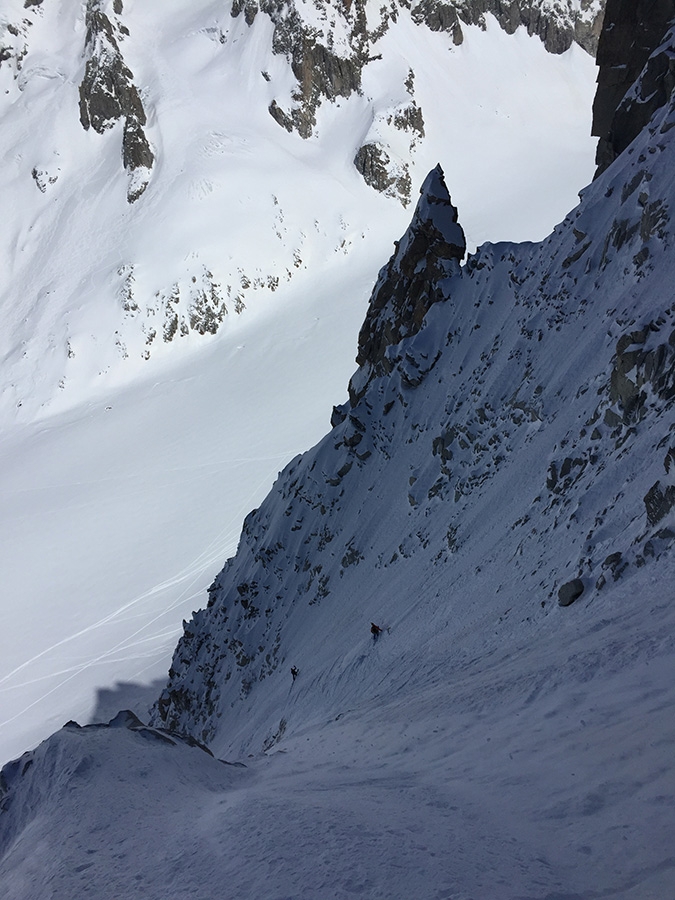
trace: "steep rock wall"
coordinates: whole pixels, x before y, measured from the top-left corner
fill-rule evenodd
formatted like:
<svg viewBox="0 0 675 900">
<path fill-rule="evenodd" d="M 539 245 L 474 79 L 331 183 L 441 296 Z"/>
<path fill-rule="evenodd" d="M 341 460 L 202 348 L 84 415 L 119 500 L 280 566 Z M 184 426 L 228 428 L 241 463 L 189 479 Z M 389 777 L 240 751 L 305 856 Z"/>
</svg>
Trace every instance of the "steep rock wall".
<svg viewBox="0 0 675 900">
<path fill-rule="evenodd" d="M 593 134 L 599 138 L 596 161 L 599 175 L 632 141 L 648 123 L 653 113 L 667 101 L 675 82 L 675 68 L 668 42 L 658 51 L 668 26 L 675 18 L 675 2 L 671 0 L 607 0 L 605 17 L 606 25 L 602 32 L 597 51 L 597 61 L 599 68 L 598 87 L 593 109 Z M 650 66 L 635 91 L 630 91 L 647 62 Z"/>
<path fill-rule="evenodd" d="M 147 120 L 145 110 L 131 71 L 125 63 L 119 44 L 129 32 L 119 19 L 123 10 L 122 0 L 114 0 L 109 16 L 105 11 L 102 0 L 88 0 L 86 11 L 86 36 L 85 49 L 87 60 L 84 77 L 80 87 L 80 121 L 85 130 L 92 128 L 100 134 L 123 119 L 122 156 L 123 164 L 130 176 L 127 198 L 129 203 L 135 202 L 146 189 L 155 157 L 144 131 Z"/>
</svg>

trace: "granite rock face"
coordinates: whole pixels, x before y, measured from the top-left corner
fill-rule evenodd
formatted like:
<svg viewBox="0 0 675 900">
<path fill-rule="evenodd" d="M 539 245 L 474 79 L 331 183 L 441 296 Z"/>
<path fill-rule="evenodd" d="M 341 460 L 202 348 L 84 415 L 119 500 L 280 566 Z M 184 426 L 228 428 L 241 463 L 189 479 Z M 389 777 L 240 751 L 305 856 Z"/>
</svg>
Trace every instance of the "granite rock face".
<svg viewBox="0 0 675 900">
<path fill-rule="evenodd" d="M 579 9 L 570 2 L 545 3 L 540 0 L 459 0 L 456 4 L 460 18 L 468 24 L 483 24 L 486 12 L 494 15 L 503 29 L 508 33 L 513 33 L 519 27 L 524 26 L 530 34 L 539 36 L 549 52 L 559 54 L 568 50 L 573 43 L 577 43 L 591 54 L 595 54 L 602 25 L 604 2 L 597 3 L 592 0 L 582 0 Z"/>
<path fill-rule="evenodd" d="M 372 377 L 388 373 L 393 366 L 392 348 L 402 340 L 418 333 L 429 307 L 443 296 L 439 286 L 443 278 L 457 271 L 466 251 L 465 237 L 446 185 L 442 168 L 439 164 L 426 178 L 420 190 L 420 196 L 410 226 L 397 244 L 395 252 L 385 267 L 380 271 L 365 320 L 359 335 L 357 361 L 360 368 L 350 385 L 350 396 L 354 404 Z"/>
<path fill-rule="evenodd" d="M 130 176 L 127 198 L 130 204 L 138 199 L 146 189 L 154 160 L 154 155 L 144 131 L 147 120 L 145 110 L 131 71 L 125 63 L 119 44 L 129 32 L 117 18 L 122 12 L 122 0 L 115 0 L 110 16 L 105 12 L 101 0 L 89 0 L 86 11 L 86 23 L 87 31 L 85 45 L 87 60 L 84 78 L 80 86 L 80 120 L 85 130 L 91 128 L 100 134 L 112 127 L 119 121 L 124 120 L 122 151 L 123 164 Z"/>
<path fill-rule="evenodd" d="M 410 201 L 411 181 L 407 166 L 403 165 L 398 170 L 392 165 L 392 161 L 385 148 L 376 142 L 370 142 L 363 145 L 358 151 L 354 159 L 354 165 L 367 184 L 385 195 L 399 198 L 405 207 Z"/>
<path fill-rule="evenodd" d="M 593 134 L 599 138 L 596 162 L 598 167 L 596 176 L 603 172 L 634 139 L 649 121 L 654 112 L 667 102 L 675 84 L 675 60 L 667 45 L 660 47 L 668 29 L 675 23 L 675 0 L 607 0 L 606 19 L 607 26 L 603 31 L 598 45 L 597 62 L 599 67 L 598 88 L 593 109 Z"/>
</svg>

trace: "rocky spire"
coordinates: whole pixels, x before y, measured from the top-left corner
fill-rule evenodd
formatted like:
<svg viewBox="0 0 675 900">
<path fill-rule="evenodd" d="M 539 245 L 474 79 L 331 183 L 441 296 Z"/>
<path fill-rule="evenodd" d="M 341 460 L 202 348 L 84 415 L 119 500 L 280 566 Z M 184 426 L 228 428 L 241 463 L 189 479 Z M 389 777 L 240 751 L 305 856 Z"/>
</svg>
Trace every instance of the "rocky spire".
<svg viewBox="0 0 675 900">
<path fill-rule="evenodd" d="M 350 384 L 350 397 L 354 403 L 362 394 L 370 378 L 390 372 L 395 361 L 387 349 L 419 331 L 426 313 L 433 303 L 444 297 L 438 282 L 456 271 L 466 251 L 465 236 L 447 188 L 441 166 L 437 165 L 427 176 L 420 190 L 420 196 L 410 225 L 401 239 L 395 243 L 396 250 L 386 266 L 381 270 L 371 298 L 365 321 L 359 333 L 357 363 L 361 368 Z"/>
</svg>

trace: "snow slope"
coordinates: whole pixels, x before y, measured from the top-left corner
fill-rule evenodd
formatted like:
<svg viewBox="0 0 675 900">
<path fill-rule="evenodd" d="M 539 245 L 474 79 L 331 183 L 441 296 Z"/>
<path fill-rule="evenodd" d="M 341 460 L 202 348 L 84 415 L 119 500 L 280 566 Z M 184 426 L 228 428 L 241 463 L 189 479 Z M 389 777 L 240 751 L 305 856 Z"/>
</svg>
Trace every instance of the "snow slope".
<svg viewBox="0 0 675 900">
<path fill-rule="evenodd" d="M 367 356 L 350 383 L 350 401 L 334 417 L 335 427 L 312 452 L 289 464 L 263 505 L 246 519 L 237 556 L 226 565 L 210 591 L 209 604 L 187 624 L 158 713 L 171 727 L 191 732 L 227 753 L 258 749 L 273 729 L 285 682 L 282 664 L 309 665 L 328 715 L 354 685 L 348 674 L 368 640 L 367 622 L 386 619 L 405 642 L 414 621 L 416 649 L 436 640 L 449 647 L 460 632 L 463 647 L 484 651 L 516 629 L 558 628 L 557 590 L 577 577 L 586 585 L 584 601 L 597 610 L 610 606 L 613 581 L 635 579 L 646 587 L 673 539 L 673 309 L 670 296 L 673 261 L 669 215 L 673 186 L 668 119 L 643 136 L 641 146 L 586 190 L 583 202 L 543 244 L 487 244 L 460 269 L 426 271 L 424 262 L 455 242 L 456 225 L 426 246 L 422 263 L 413 255 L 427 226 L 401 240 L 398 253 L 381 273 L 370 306 L 379 309 L 378 296 L 413 297 L 427 289 L 434 300 L 420 328 L 379 356 Z M 492 636 L 485 636 L 485 616 L 494 621 L 507 610 L 515 611 Z M 393 666 L 379 689 L 398 677 Z"/>
<path fill-rule="evenodd" d="M 471 896 L 658 896 L 672 887 L 673 769 L 673 613 L 675 326 L 672 209 L 675 105 L 672 97 L 627 152 L 585 192 L 580 206 L 541 244 L 483 246 L 460 271 L 454 259 L 457 227 L 450 216 L 437 216 L 438 180 L 430 180 L 411 227 L 378 280 L 360 342 L 361 367 L 351 381 L 350 402 L 334 415 L 334 429 L 314 450 L 290 464 L 260 508 L 247 518 L 238 551 L 213 584 L 207 606 L 187 623 L 153 720 L 208 741 L 217 753 L 242 758 L 278 747 L 292 753 L 302 739 L 321 747 L 328 723 L 363 718 L 351 739 L 379 759 L 391 742 L 367 730 L 365 723 L 382 715 L 399 738 L 390 769 L 408 752 L 428 772 L 427 743 L 432 708 L 445 739 L 438 771 L 454 772 L 456 735 L 466 756 L 462 782 L 480 784 L 480 799 L 505 831 L 484 823 L 477 830 L 485 845 L 501 847 L 507 833 L 528 848 L 522 860 L 491 859 L 486 876 L 459 875 L 459 891 Z M 397 311 L 395 301 L 417 302 L 427 292 L 431 306 L 422 321 Z M 487 762 L 479 751 L 481 729 L 510 762 Z M 373 643 L 369 622 L 389 625 L 392 631 Z M 383 332 L 394 337 L 385 353 L 375 339 L 384 312 Z M 289 697 L 289 666 L 301 671 Z M 659 58 L 672 59 L 672 32 Z M 402 338 L 395 316 L 403 314 L 408 336 Z M 376 836 L 365 858 L 378 855 Z M 432 894 L 445 888 L 434 874 Z"/>
<path fill-rule="evenodd" d="M 562 216 L 593 169 L 590 110 L 595 70 L 592 60 L 576 46 L 561 56 L 549 55 L 537 37 L 504 34 L 488 16 L 486 29 L 466 27 L 464 44 L 454 48 L 450 36 L 413 25 L 406 11 L 377 44 L 383 56 L 364 70 L 362 95 L 322 105 L 312 139 L 285 132 L 267 113 L 271 87 L 260 71 L 273 75 L 275 90 L 293 81 L 286 58 L 270 53 L 270 24 L 260 15 L 251 27 L 230 15 L 228 4 L 126 3 L 120 16 L 103 3 L 112 20 L 130 30 L 119 44 L 144 101 L 155 162 L 146 192 L 130 206 L 125 199 L 130 175 L 121 167 L 121 121 L 102 134 L 83 130 L 78 118 L 78 89 L 85 67 L 85 13 L 83 5 L 62 0 L 25 9 L 19 0 L 9 0 L 2 10 L 3 46 L 11 42 L 17 53 L 0 64 L 1 188 L 8 212 L 0 226 L 2 400 L 0 444 L 0 567 L 6 627 L 0 638 L 0 759 L 11 758 L 72 717 L 85 722 L 97 706 L 97 693 L 123 681 L 148 685 L 165 674 L 180 628 L 235 545 L 243 516 L 262 499 L 281 467 L 325 433 L 332 404 L 343 400 L 367 298 L 381 261 L 409 218 L 409 211 L 365 184 L 351 164 L 355 148 L 378 130 L 407 93 L 404 82 L 414 66 L 416 95 L 425 117 L 426 138 L 414 149 L 411 172 L 419 180 L 440 157 L 453 176 L 469 240 L 540 237 Z M 165 299 L 178 283 L 181 315 L 214 284 L 236 286 L 223 327 L 214 335 L 193 330 L 166 343 L 156 291 Z M 280 278 L 276 291 L 255 284 L 269 275 Z M 239 316 L 234 308 L 237 291 L 247 304 Z"/>
<path fill-rule="evenodd" d="M 372 272 L 366 255 L 355 266 L 338 306 L 329 269 L 311 283 L 307 296 L 282 296 L 283 309 L 270 311 L 261 321 L 241 318 L 229 336 L 178 365 L 168 365 L 144 379 L 58 415 L 7 431 L 0 442 L 3 534 L 0 550 L 5 610 L 11 621 L 0 637 L 2 675 L 0 679 L 1 745 L 4 758 L 14 756 L 71 717 L 86 719 L 95 707 L 97 691 L 120 681 L 150 682 L 165 675 L 185 616 L 199 603 L 215 572 L 235 550 L 243 516 L 262 498 L 285 463 L 326 431 L 330 401 L 341 402 L 351 369 L 356 334 Z"/>
<path fill-rule="evenodd" d="M 376 898 L 517 898 L 613 896 L 622 900 L 670 897 L 673 875 L 672 843 L 673 755 L 672 678 L 672 604 L 635 604 L 626 584 L 613 595 L 625 612 L 611 621 L 588 608 L 545 634 L 523 635 L 523 642 L 460 664 L 444 652 L 401 655 L 403 641 L 362 650 L 365 657 L 352 682 L 377 686 L 378 675 L 395 663 L 401 684 L 291 735 L 263 755 L 245 759 L 246 769 L 222 765 L 197 749 L 189 750 L 121 731 L 84 732 L 66 728 L 5 772 L 12 800 L 0 818 L 0 882 L 7 898 L 92 896 L 97 898 L 166 897 L 344 898 L 361 895 Z M 293 687 L 287 674 L 286 701 L 278 712 L 309 714 L 317 697 L 304 669 Z M 633 637 L 650 639 L 651 651 L 634 645 Z M 599 635 L 609 651 L 598 654 Z"/>
<path fill-rule="evenodd" d="M 675 726 L 673 560 L 675 517 L 673 237 L 669 216 L 675 194 L 675 102 L 673 96 L 636 141 L 584 194 L 580 206 L 542 243 L 486 245 L 460 269 L 454 258 L 458 228 L 451 215 L 436 215 L 442 176 L 431 176 L 412 228 L 380 275 L 359 344 L 364 358 L 330 434 L 284 470 L 270 494 L 246 520 L 239 548 L 211 588 L 208 606 L 187 623 L 150 729 L 119 720 L 108 729 L 67 727 L 3 770 L 0 883 L 11 898 L 92 896 L 191 896 L 449 898 L 612 898 L 643 900 L 672 895 Z M 382 356 L 367 339 L 405 295 L 432 301 L 422 322 L 399 317 L 408 332 Z M 246 767 L 234 769 L 183 743 L 187 733 L 209 741 L 215 754 Z M 572 604 L 564 588 L 579 578 L 584 590 Z M 375 642 L 368 631 L 371 619 L 389 628 Z M 672 59 L 674 32 L 670 32 L 661 60 Z M 157 728 L 162 722 L 183 732 L 183 739 Z"/>
</svg>

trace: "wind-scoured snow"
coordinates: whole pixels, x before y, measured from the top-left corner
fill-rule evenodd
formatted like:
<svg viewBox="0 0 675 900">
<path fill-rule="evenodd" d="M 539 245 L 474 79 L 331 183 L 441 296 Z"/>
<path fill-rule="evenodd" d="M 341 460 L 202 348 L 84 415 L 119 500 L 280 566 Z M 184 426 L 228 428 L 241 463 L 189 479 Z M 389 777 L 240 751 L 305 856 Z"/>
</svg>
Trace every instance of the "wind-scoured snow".
<svg viewBox="0 0 675 900">
<path fill-rule="evenodd" d="M 429 895 L 512 897 L 667 896 L 673 877 L 674 730 L 672 552 L 675 541 L 675 313 L 671 288 L 675 274 L 671 214 L 675 194 L 673 129 L 675 110 L 672 96 L 628 150 L 584 192 L 581 203 L 543 243 L 485 245 L 460 269 L 425 277 L 424 260 L 411 272 L 398 251 L 381 274 L 372 304 L 390 279 L 398 298 L 408 277 L 411 299 L 425 288 L 434 301 L 422 322 L 389 350 L 381 369 L 366 355 L 349 403 L 335 411 L 333 430 L 311 451 L 289 465 L 261 506 L 245 522 L 238 551 L 210 587 L 207 606 L 186 623 L 152 721 L 209 742 L 216 753 L 239 760 L 282 751 L 294 770 L 308 755 L 335 756 L 334 781 L 321 766 L 331 798 L 353 777 L 387 808 L 381 822 L 407 821 L 412 805 L 401 785 L 421 804 L 421 782 L 450 809 L 440 825 L 426 805 L 415 830 L 418 853 L 430 856 L 416 873 L 411 860 L 396 877 L 367 863 L 401 856 L 397 828 L 371 827 L 360 880 L 342 880 L 333 896 L 346 896 L 357 882 L 370 895 L 406 897 L 415 890 L 405 877 L 428 877 Z M 370 634 L 371 621 L 386 629 L 376 640 Z M 672 56 L 672 31 L 659 58 Z M 438 174 L 425 183 L 438 197 Z M 439 862 L 438 836 L 448 849 Z M 341 866 L 325 864 L 338 880 Z"/>
<path fill-rule="evenodd" d="M 365 641 L 354 649 L 351 682 L 362 698 L 297 733 L 284 737 L 264 755 L 244 759 L 247 768 L 226 767 L 203 752 L 139 732 L 63 730 L 13 766 L 10 790 L 17 797 L 0 817 L 0 882 L 8 900 L 49 895 L 58 900 L 88 894 L 100 900 L 137 896 L 160 900 L 165 897 L 348 898 L 520 898 L 609 896 L 633 900 L 668 896 L 672 882 L 673 727 L 671 679 L 672 655 L 662 653 L 674 621 L 662 602 L 636 606 L 629 586 L 612 596 L 627 612 L 610 622 L 587 611 L 543 635 L 540 630 L 522 634 L 522 643 L 471 659 L 463 650 L 460 633 L 454 655 L 433 641 L 420 657 L 415 625 L 403 636 L 387 635 L 375 650 Z M 310 666 L 305 665 L 293 686 L 288 672 L 279 714 L 309 714 L 317 699 Z M 395 667 L 400 679 L 396 688 L 378 686 L 382 672 Z M 644 633 L 646 617 L 651 617 L 652 651 L 634 639 Z M 366 683 L 374 697 L 362 702 Z M 496 617 L 484 625 L 501 628 Z"/>
<path fill-rule="evenodd" d="M 442 645 L 477 641 L 476 653 L 514 631 L 559 627 L 558 589 L 578 577 L 585 587 L 582 604 L 602 616 L 617 581 L 634 579 L 646 591 L 655 570 L 658 584 L 673 540 L 673 309 L 670 291 L 673 275 L 670 220 L 674 168 L 669 165 L 672 110 L 665 109 L 628 155 L 585 191 L 584 200 L 544 243 L 486 245 L 458 272 L 429 285 L 429 293 L 440 292 L 416 334 L 389 349 L 383 374 L 376 367 L 364 386 L 367 359 L 353 380 L 352 400 L 334 415 L 335 426 L 313 451 L 289 465 L 264 503 L 246 519 L 237 556 L 228 562 L 210 590 L 208 605 L 188 623 L 157 713 L 172 727 L 190 731 L 225 751 L 247 752 L 265 741 L 283 685 L 278 671 L 318 644 L 308 659 L 331 713 L 342 683 L 349 692 L 353 650 L 370 621 L 386 619 L 405 642 L 411 617 L 418 629 L 415 654 L 439 633 Z M 493 636 L 485 633 L 483 616 L 506 619 Z M 331 642 L 320 640 L 330 628 Z"/>
</svg>

